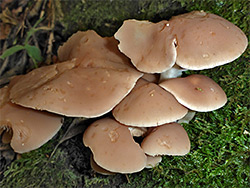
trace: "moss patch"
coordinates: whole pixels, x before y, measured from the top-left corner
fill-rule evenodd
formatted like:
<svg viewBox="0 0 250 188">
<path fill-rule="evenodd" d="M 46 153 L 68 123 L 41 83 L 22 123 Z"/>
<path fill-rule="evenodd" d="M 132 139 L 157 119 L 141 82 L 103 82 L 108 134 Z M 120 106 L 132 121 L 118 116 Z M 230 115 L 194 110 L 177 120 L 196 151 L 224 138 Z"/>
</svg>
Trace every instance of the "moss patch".
<svg viewBox="0 0 250 188">
<path fill-rule="evenodd" d="M 153 0 L 155 1 L 147 0 L 125 0 L 116 0 L 112 1 L 108 0 L 97 1 L 89 0 L 82 1 L 62 1 L 62 12 L 64 12 L 64 15 L 60 22 L 65 26 L 64 34 L 68 36 L 77 31 L 78 30 L 84 30 L 93 29 L 98 33 L 103 36 L 112 36 L 122 24 L 123 20 L 128 19 L 138 19 L 140 20 L 145 19 L 153 21 L 157 21 L 170 18 L 174 14 L 178 14 L 184 12 L 184 7 L 183 9 L 180 3 L 173 0 Z"/>
<path fill-rule="evenodd" d="M 54 147 L 53 141 L 46 144 L 42 147 L 38 149 L 28 153 L 22 155 L 22 158 L 13 162 L 4 173 L 4 178 L 0 183 L 0 187 L 11 187 L 9 188 L 16 187 L 24 187 L 28 188 L 35 187 L 76 187 L 82 179 L 77 175 L 72 168 L 67 165 L 68 164 L 66 160 L 67 159 L 66 155 L 63 151 L 59 150 L 55 153 L 53 157 L 49 159 L 49 155 L 52 151 Z"/>
</svg>

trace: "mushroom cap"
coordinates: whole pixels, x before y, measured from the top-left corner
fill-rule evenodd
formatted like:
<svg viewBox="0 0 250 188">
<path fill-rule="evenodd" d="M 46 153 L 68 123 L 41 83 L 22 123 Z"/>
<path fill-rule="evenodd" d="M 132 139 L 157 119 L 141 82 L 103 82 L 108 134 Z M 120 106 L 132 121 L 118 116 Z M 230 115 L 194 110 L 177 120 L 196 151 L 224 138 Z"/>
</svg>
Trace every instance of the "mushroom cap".
<svg viewBox="0 0 250 188">
<path fill-rule="evenodd" d="M 163 21 L 158 23 L 154 23 L 147 21 L 140 21 L 132 19 L 133 20 L 126 20 L 123 24 L 115 34 L 115 38 L 120 41 L 119 47 L 120 51 L 130 58 L 134 66 L 139 70 L 146 73 L 160 73 L 165 71 L 169 69 L 174 65 L 176 58 L 176 51 L 175 44 L 176 40 L 174 35 L 170 34 L 170 29 L 167 21 Z"/>
<path fill-rule="evenodd" d="M 8 86 L 0 89 L 1 96 L 0 107 L 0 127 L 6 126 L 12 129 L 13 135 L 10 143 L 15 152 L 22 153 L 30 151 L 38 148 L 44 144 L 54 136 L 58 132 L 61 127 L 63 118 L 60 116 L 56 115 L 46 112 L 37 111 L 32 109 L 25 108 L 11 103 L 8 99 Z M 1 99 L 5 98 L 4 101 Z"/>
<path fill-rule="evenodd" d="M 88 58 L 84 59 L 72 59 L 72 60 L 36 69 L 21 77 L 19 79 L 16 83 L 14 83 L 10 90 L 10 97 L 13 102 L 26 107 L 42 110 L 45 110 L 67 116 L 84 117 L 95 117 L 100 116 L 108 112 L 124 98 L 132 89 L 137 81 L 143 74 L 124 64 L 101 60 L 101 59 Z"/>
<path fill-rule="evenodd" d="M 94 161 L 93 156 L 94 155 L 91 155 L 90 160 L 90 164 L 92 169 L 96 172 L 103 175 L 113 175 L 116 173 L 112 172 L 111 172 L 101 167 Z"/>
<path fill-rule="evenodd" d="M 185 107 L 178 103 L 174 96 L 157 85 L 153 83 L 150 83 L 142 79 L 140 79 L 137 83 L 135 87 L 128 96 L 127 96 L 114 108 L 112 112 L 115 119 L 123 124 L 131 126 L 144 127 L 152 127 L 171 122 L 178 120 L 185 116 L 188 111 Z"/>
<path fill-rule="evenodd" d="M 174 95 L 178 102 L 180 103 L 191 110 L 203 112 L 212 111 L 224 106 L 227 101 L 227 97 L 225 93 L 222 89 L 218 84 L 208 77 L 203 75 L 194 74 L 183 78 L 175 78 L 167 80 L 161 83 L 160 86 Z"/>
<path fill-rule="evenodd" d="M 143 149 L 146 154 L 151 156 L 162 155 L 183 155 L 187 154 L 190 150 L 190 141 L 187 133 L 183 127 L 180 124 L 176 123 L 172 123 L 168 124 L 165 124 L 155 128 L 145 137 L 141 144 L 142 149 Z"/>
<path fill-rule="evenodd" d="M 230 62 L 238 58 L 245 50 L 248 44 L 247 38 L 245 34 L 236 26 L 232 23 L 217 15 L 200 11 L 194 11 L 192 12 L 176 16 L 170 19 L 169 23 L 173 33 L 176 35 L 177 45 L 177 54 L 176 63 L 183 68 L 194 70 L 198 70 L 211 68 L 225 64 Z"/>
<path fill-rule="evenodd" d="M 140 146 L 140 145 L 135 142 L 132 137 L 130 132 L 126 126 L 122 125 L 114 120 L 110 118 L 106 118 L 104 119 L 98 120 L 89 126 L 85 132 L 83 136 L 83 141 L 85 146 L 90 147 L 91 151 L 92 151 L 95 162 L 100 166 L 105 169 L 112 172 L 125 173 L 132 173 L 140 171 L 146 166 L 147 158 Z"/>
<path fill-rule="evenodd" d="M 78 59 L 89 57 L 94 57 L 99 59 L 103 59 L 115 62 L 123 63 L 132 66 L 130 61 L 128 57 L 127 57 L 119 51 L 118 46 L 118 41 L 113 37 L 103 37 L 99 36 L 96 32 L 92 30 L 87 30 L 89 31 L 79 31 L 72 35 L 63 45 L 59 47 L 58 52 L 58 57 L 61 62 L 74 59 L 75 58 L 80 58 Z"/>
</svg>

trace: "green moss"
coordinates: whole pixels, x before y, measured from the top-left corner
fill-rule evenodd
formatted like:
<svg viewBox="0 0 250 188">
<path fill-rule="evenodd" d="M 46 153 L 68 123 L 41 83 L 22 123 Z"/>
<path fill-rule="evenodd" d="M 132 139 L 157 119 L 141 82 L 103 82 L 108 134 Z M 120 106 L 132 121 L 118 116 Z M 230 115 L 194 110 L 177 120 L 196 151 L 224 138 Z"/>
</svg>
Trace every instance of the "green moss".
<svg viewBox="0 0 250 188">
<path fill-rule="evenodd" d="M 51 141 L 42 147 L 38 149 L 28 153 L 22 155 L 22 158 L 13 162 L 4 173 L 4 179 L 0 183 L 0 187 L 6 188 L 19 187 L 31 188 L 36 187 L 75 187 L 79 184 L 80 180 L 80 176 L 77 176 L 72 169 L 71 169 L 66 165 L 66 155 L 63 151 L 58 150 L 50 160 L 49 155 L 52 151 L 53 145 Z"/>
<path fill-rule="evenodd" d="M 106 186 L 110 184 L 109 178 L 105 177 L 96 177 L 90 178 L 86 176 L 84 178 L 85 185 L 87 188 L 92 187 L 97 187 L 97 185 L 101 187 L 101 186 L 105 186 L 106 184 Z"/>
<path fill-rule="evenodd" d="M 154 0 L 137 0 L 139 1 L 129 0 L 126 1 L 122 0 L 117 0 L 113 1 L 107 0 L 98 1 L 88 0 L 82 1 L 62 1 L 62 8 L 64 13 L 64 17 L 61 21 L 65 27 L 64 33 L 67 35 L 70 35 L 78 30 L 85 30 L 92 29 L 96 31 L 103 36 L 112 36 L 122 24 L 123 20 L 132 18 L 137 19 L 145 19 L 153 21 L 158 21 L 162 19 L 170 18 L 171 15 L 183 12 L 183 10 L 179 3 L 172 0 L 160 0 L 162 1 Z"/>
</svg>

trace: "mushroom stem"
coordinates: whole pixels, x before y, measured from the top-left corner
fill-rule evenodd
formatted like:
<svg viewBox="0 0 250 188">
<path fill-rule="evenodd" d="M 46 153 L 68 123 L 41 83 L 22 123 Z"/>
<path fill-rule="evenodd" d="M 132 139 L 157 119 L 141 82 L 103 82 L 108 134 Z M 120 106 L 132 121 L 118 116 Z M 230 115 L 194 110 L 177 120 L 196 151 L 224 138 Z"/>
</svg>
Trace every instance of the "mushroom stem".
<svg viewBox="0 0 250 188">
<path fill-rule="evenodd" d="M 194 117 L 196 113 L 195 111 L 189 110 L 187 114 L 181 119 L 176 122 L 178 123 L 189 123 Z"/>
<path fill-rule="evenodd" d="M 128 126 L 128 128 L 130 132 L 133 137 L 137 137 L 144 136 L 146 134 L 147 130 L 147 128 L 145 127 L 134 127 Z"/>
<path fill-rule="evenodd" d="M 171 78 L 176 78 L 181 76 L 183 71 L 187 71 L 187 69 L 184 69 L 179 66 L 176 63 L 173 67 L 166 71 L 161 73 L 160 76 L 159 83 L 161 83 L 161 82 Z"/>
</svg>

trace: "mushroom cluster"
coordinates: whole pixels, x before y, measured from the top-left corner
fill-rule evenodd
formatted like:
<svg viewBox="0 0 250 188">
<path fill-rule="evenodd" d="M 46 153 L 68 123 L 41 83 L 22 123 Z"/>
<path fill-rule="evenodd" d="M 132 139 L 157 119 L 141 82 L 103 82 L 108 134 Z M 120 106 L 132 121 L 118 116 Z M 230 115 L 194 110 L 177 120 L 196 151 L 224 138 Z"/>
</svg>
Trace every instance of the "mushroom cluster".
<svg viewBox="0 0 250 188">
<path fill-rule="evenodd" d="M 247 38 L 239 28 L 219 16 L 201 11 L 192 12 L 174 17 L 168 21 L 164 20 L 158 23 L 152 23 L 148 21 L 126 20 L 113 37 L 100 37 L 95 31 L 78 32 L 72 35 L 58 50 L 58 63 L 36 69 L 25 75 L 19 76 L 11 81 L 9 86 L 1 89 L 0 107 L 1 109 L 0 126 L 12 127 L 13 135 L 11 142 L 14 150 L 21 153 L 37 148 L 40 144 L 31 145 L 37 137 L 34 126 L 38 127 L 39 134 L 44 129 L 53 129 L 51 134 L 46 136 L 43 143 L 52 137 L 61 126 L 61 116 L 55 114 L 73 117 L 81 117 L 90 118 L 99 117 L 110 112 L 110 116 L 97 120 L 88 127 L 83 136 L 83 144 L 90 148 L 93 154 L 91 161 L 92 168 L 101 174 L 126 173 L 132 173 L 140 171 L 145 168 L 153 167 L 160 163 L 162 155 L 186 155 L 190 150 L 190 141 L 187 133 L 180 123 L 189 121 L 194 116 L 194 112 L 207 112 L 221 108 L 227 101 L 226 94 L 218 84 L 206 76 L 197 74 L 184 77 L 180 77 L 184 70 L 198 70 L 211 68 L 228 63 L 239 57 L 245 50 L 247 46 Z M 49 120 L 40 120 L 45 116 L 49 116 Z M 29 145 L 27 150 L 23 145 Z M 28 134 L 32 135 L 28 141 Z M 43 124 L 38 126 L 37 122 Z"/>
</svg>

